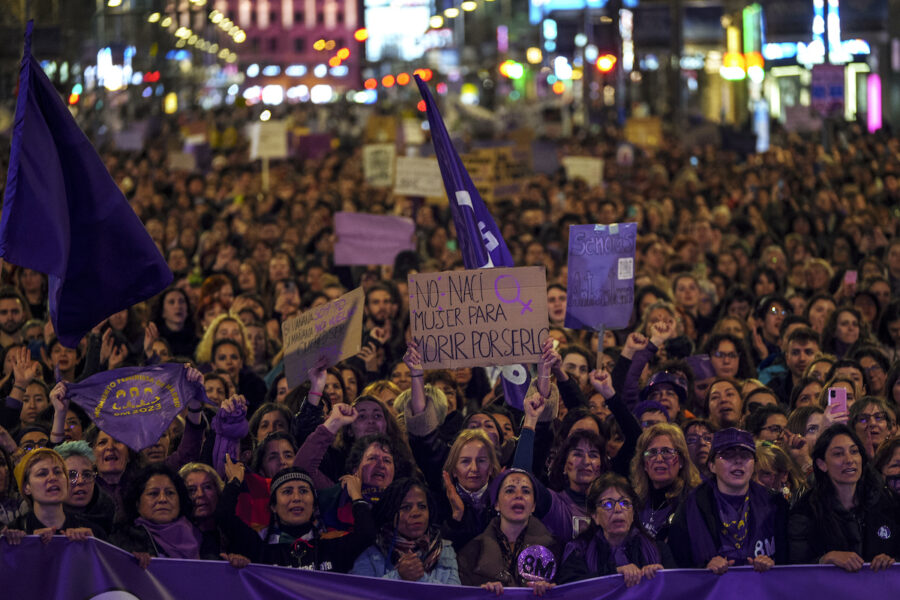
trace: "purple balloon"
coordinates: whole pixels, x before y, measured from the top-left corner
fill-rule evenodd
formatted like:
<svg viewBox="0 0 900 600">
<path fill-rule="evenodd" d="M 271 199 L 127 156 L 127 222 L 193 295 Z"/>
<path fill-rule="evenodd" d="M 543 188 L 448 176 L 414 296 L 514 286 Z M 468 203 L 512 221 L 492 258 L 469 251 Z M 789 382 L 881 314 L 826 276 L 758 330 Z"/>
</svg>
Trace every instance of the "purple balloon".
<svg viewBox="0 0 900 600">
<path fill-rule="evenodd" d="M 544 546 L 540 545 L 533 545 L 524 549 L 520 554 L 517 561 L 518 574 L 526 581 L 551 581 L 555 575 L 557 566 L 556 562 L 556 558 L 551 550 Z"/>
</svg>

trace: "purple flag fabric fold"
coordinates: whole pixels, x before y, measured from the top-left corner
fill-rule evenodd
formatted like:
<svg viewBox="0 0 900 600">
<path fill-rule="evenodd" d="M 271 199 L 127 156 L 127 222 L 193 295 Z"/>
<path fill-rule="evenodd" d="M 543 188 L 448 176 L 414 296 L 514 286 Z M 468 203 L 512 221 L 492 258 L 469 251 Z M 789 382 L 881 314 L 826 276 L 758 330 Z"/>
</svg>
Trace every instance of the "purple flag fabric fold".
<svg viewBox="0 0 900 600">
<path fill-rule="evenodd" d="M 18 94 L 0 231 L 0 255 L 13 264 L 46 273 L 49 277 L 49 302 L 50 316 L 57 336 L 65 346 L 74 348 L 90 329 L 105 318 L 158 293 L 172 282 L 173 276 L 160 252 L 110 175 L 98 154 L 31 53 L 30 40 L 32 26 L 29 22 L 20 73 Z"/>
<path fill-rule="evenodd" d="M 180 363 L 168 363 L 147 367 L 129 367 L 98 373 L 79 383 L 67 384 L 66 397 L 86 411 L 98 428 L 137 452 L 155 444 L 187 403 L 196 398 L 208 403 L 203 383 L 186 380 L 187 369 Z"/>
<path fill-rule="evenodd" d="M 463 261 L 466 269 L 497 267 L 514 267 L 514 262 L 497 225 L 476 188 L 451 141 L 443 120 L 427 85 L 416 75 L 416 83 L 426 106 L 426 113 L 429 123 L 432 140 L 453 217 Z M 530 375 L 524 365 L 508 365 L 502 369 L 504 394 L 506 403 L 520 410 L 523 408 L 524 398 L 530 383 Z"/>
</svg>

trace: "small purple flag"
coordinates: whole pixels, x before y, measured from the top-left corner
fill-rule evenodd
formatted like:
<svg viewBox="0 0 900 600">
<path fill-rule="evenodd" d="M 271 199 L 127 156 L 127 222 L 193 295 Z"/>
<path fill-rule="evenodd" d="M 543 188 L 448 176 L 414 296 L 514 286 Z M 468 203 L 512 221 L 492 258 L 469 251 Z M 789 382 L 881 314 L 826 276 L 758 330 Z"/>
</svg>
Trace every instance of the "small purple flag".
<svg viewBox="0 0 900 600">
<path fill-rule="evenodd" d="M 171 423 L 189 401 L 195 398 L 208 402 L 203 384 L 186 380 L 187 369 L 180 363 L 167 363 L 148 367 L 129 367 L 98 373 L 79 383 L 67 384 L 66 397 L 86 411 L 98 428 L 134 450 L 139 451 L 156 443 Z"/>
<path fill-rule="evenodd" d="M 444 123 L 427 85 L 416 75 L 416 82 L 425 104 L 434 148 L 448 197 L 464 264 L 467 269 L 516 266 L 501 233 L 471 179 L 451 141 Z M 523 365 L 507 365 L 502 368 L 504 396 L 507 404 L 521 410 L 530 381 L 528 369 Z"/>
<path fill-rule="evenodd" d="M 26 33 L 0 231 L 0 255 L 13 264 L 46 273 L 49 277 L 49 310 L 55 332 L 64 346 L 74 348 L 90 329 L 105 318 L 157 294 L 172 282 L 173 276 L 161 254 L 112 178 L 90 142 L 81 130 L 31 52 L 32 23 L 28 22 Z"/>
</svg>

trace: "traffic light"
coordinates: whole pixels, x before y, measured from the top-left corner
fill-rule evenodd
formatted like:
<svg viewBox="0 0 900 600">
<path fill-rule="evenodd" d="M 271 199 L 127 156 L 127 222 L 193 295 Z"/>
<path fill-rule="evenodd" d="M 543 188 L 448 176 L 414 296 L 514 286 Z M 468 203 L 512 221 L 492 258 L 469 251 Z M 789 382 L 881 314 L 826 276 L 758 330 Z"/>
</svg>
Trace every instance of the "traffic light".
<svg viewBox="0 0 900 600">
<path fill-rule="evenodd" d="M 602 73 L 608 73 L 615 69 L 617 58 L 614 54 L 609 53 L 605 53 L 598 56 L 595 64 L 597 69 Z"/>
</svg>

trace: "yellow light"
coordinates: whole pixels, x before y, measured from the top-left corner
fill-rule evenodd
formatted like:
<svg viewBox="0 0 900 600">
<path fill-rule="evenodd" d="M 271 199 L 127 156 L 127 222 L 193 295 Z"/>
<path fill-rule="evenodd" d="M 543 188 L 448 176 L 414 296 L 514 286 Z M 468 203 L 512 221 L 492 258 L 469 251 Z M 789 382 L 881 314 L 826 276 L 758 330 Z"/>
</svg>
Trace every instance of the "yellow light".
<svg viewBox="0 0 900 600">
<path fill-rule="evenodd" d="M 227 48 L 223 48 L 218 54 L 219 59 L 226 59 L 230 54 L 229 50 Z"/>
<path fill-rule="evenodd" d="M 540 64 L 543 58 L 542 53 L 540 49 L 536 47 L 529 47 L 526 52 L 526 60 L 531 64 Z"/>
<path fill-rule="evenodd" d="M 184 39 L 180 39 L 175 43 L 176 48 L 182 48 L 186 46 L 186 42 Z"/>
<path fill-rule="evenodd" d="M 235 53 L 231 53 L 227 58 L 225 62 L 232 63 L 236 62 L 238 57 Z"/>
<path fill-rule="evenodd" d="M 163 101 L 163 106 L 165 114 L 174 114 L 178 109 L 178 100 L 177 95 L 173 92 L 169 92 L 171 93 L 166 94 Z"/>
<path fill-rule="evenodd" d="M 460 6 L 464 11 L 469 12 L 474 11 L 477 7 L 477 3 L 473 0 L 464 0 Z"/>
<path fill-rule="evenodd" d="M 435 15 L 430 18 L 429 23 L 430 27 L 436 29 L 443 27 L 444 21 L 443 17 L 439 15 Z"/>
<path fill-rule="evenodd" d="M 194 0 L 194 3 L 198 6 L 200 7 L 205 6 L 206 2 L 206 0 Z"/>
<path fill-rule="evenodd" d="M 350 50 L 347 48 L 342 48 L 337 52 L 336 56 L 341 60 L 346 60 L 350 55 Z"/>
<path fill-rule="evenodd" d="M 583 78 L 583 69 L 580 67 L 576 67 L 572 69 L 572 73 L 571 78 L 573 80 L 579 80 Z"/>
<path fill-rule="evenodd" d="M 445 9 L 444 13 L 445 17 L 450 18 L 455 18 L 459 16 L 459 9 L 455 8 L 447 8 L 449 9 Z"/>
<path fill-rule="evenodd" d="M 211 54 L 215 54 L 219 51 L 219 47 L 217 43 L 213 43 L 208 49 L 208 50 Z"/>
<path fill-rule="evenodd" d="M 159 12 L 154 12 L 149 15 L 148 20 L 149 23 L 157 23 L 161 18 L 161 16 Z"/>
<path fill-rule="evenodd" d="M 325 40 L 323 39 L 319 39 L 313 44 L 313 48 L 317 51 L 321 51 L 324 50 L 325 46 Z"/>
<path fill-rule="evenodd" d="M 243 43 L 246 39 L 246 35 L 244 31 L 240 30 L 234 34 L 233 38 L 236 43 Z"/>
<path fill-rule="evenodd" d="M 553 92 L 559 95 L 563 94 L 565 90 L 565 84 L 561 81 L 556 81 L 552 86 L 552 88 Z"/>
<path fill-rule="evenodd" d="M 363 42 L 367 40 L 369 36 L 366 28 L 362 28 L 354 31 L 354 39 L 358 42 Z"/>
<path fill-rule="evenodd" d="M 596 68 L 600 71 L 604 73 L 610 72 L 615 66 L 617 61 L 617 57 L 611 54 L 604 54 L 599 57 L 596 62 Z"/>
<path fill-rule="evenodd" d="M 190 45 L 195 45 L 199 39 L 197 35 L 195 34 L 193 35 L 192 35 L 188 38 L 187 43 Z"/>
<path fill-rule="evenodd" d="M 118 7 L 122 4 L 122 0 L 108 0 L 107 6 L 113 8 Z"/>
<path fill-rule="evenodd" d="M 217 11 L 212 11 L 214 12 L 210 14 L 210 19 L 212 23 L 217 24 L 221 22 L 224 18 L 223 14 Z"/>
<path fill-rule="evenodd" d="M 334 48 L 336 44 L 334 40 L 328 40 L 325 44 L 325 49 L 329 51 L 333 49 L 335 49 Z"/>
<path fill-rule="evenodd" d="M 172 18 L 168 16 L 165 16 L 160 22 L 160 26 L 164 28 L 168 28 L 172 23 Z"/>
</svg>

